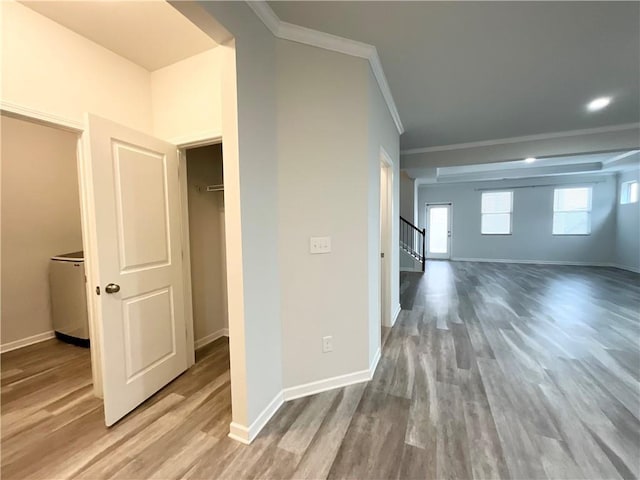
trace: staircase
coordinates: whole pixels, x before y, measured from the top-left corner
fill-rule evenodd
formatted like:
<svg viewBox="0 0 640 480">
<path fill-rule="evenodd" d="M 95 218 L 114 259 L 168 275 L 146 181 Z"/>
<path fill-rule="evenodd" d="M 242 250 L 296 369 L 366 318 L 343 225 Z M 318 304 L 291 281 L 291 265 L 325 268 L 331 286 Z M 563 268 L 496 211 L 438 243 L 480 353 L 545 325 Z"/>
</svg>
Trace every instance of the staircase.
<svg viewBox="0 0 640 480">
<path fill-rule="evenodd" d="M 423 273 L 425 270 L 425 245 L 426 229 L 420 229 L 410 222 L 401 216 L 400 219 L 400 249 L 420 264 Z"/>
</svg>

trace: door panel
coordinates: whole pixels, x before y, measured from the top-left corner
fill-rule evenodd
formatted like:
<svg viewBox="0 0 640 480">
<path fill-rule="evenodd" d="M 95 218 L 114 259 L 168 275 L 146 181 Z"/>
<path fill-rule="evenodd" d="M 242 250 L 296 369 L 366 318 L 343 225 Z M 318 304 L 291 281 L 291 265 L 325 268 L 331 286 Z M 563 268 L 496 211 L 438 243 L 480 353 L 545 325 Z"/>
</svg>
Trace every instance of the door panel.
<svg viewBox="0 0 640 480">
<path fill-rule="evenodd" d="M 177 148 L 170 144 L 95 116 L 89 116 L 88 141 L 95 211 L 95 227 L 100 295 L 96 296 L 100 316 L 105 419 L 107 425 L 113 424 L 184 371 L 187 367 L 182 266 L 181 208 L 179 190 Z M 108 284 L 117 285 L 108 294 Z"/>
<path fill-rule="evenodd" d="M 166 157 L 152 151 L 147 151 L 114 141 L 113 145 L 116 204 L 119 238 L 120 263 L 122 271 L 129 271 L 139 268 L 168 265 L 170 261 L 168 233 L 169 215 L 168 209 L 169 205 L 168 193 L 165 187 L 167 183 L 167 172 Z"/>
<path fill-rule="evenodd" d="M 427 257 L 437 259 L 446 259 L 450 258 L 451 232 L 451 205 L 427 205 L 427 237 L 426 241 L 427 245 Z"/>
</svg>

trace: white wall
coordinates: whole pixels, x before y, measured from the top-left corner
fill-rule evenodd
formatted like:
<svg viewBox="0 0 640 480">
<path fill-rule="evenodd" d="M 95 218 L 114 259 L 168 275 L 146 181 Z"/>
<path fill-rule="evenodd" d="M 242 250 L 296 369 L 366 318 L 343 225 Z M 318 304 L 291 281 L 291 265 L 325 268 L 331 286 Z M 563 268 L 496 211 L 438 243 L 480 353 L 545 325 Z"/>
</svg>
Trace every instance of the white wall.
<svg viewBox="0 0 640 480">
<path fill-rule="evenodd" d="M 369 295 L 368 311 L 369 339 L 369 366 L 373 363 L 380 348 L 381 333 L 380 306 L 380 285 L 379 281 L 380 261 L 380 176 L 381 148 L 392 163 L 390 170 L 392 178 L 391 239 L 388 278 L 390 300 L 387 303 L 386 317 L 391 324 L 399 310 L 399 242 L 400 180 L 399 135 L 388 110 L 372 71 L 369 67 L 367 71 L 368 87 L 368 108 L 367 117 L 369 130 L 368 135 L 368 266 L 367 274 Z"/>
<path fill-rule="evenodd" d="M 144 132 L 152 133 L 150 82 L 150 75 L 148 71 L 16 2 L 9 0 L 0 2 L 2 17 L 2 101 L 54 115 L 77 122 L 83 122 L 84 112 L 90 112 Z"/>
<path fill-rule="evenodd" d="M 77 136 L 72 133 L 4 116 L 0 117 L 2 185 L 1 211 L 2 259 L 1 273 L 2 295 L 2 345 L 19 341 L 38 335 L 51 333 L 53 329 L 51 316 L 49 278 L 49 263 L 51 256 L 82 250 L 82 240 L 76 154 Z"/>
<path fill-rule="evenodd" d="M 228 220 L 237 200 L 241 207 L 241 223 L 231 226 L 227 220 L 227 244 L 232 248 L 231 238 L 242 239 L 241 249 L 233 253 L 230 263 L 241 259 L 236 278 L 229 274 L 230 299 L 241 294 L 243 308 L 234 313 L 229 303 L 234 421 L 242 426 L 263 419 L 257 415 L 277 393 L 278 378 L 275 368 L 281 369 L 280 388 L 296 387 L 305 382 L 320 381 L 336 375 L 368 370 L 371 345 L 370 316 L 376 319 L 379 338 L 378 283 L 379 168 L 381 144 L 391 154 L 397 179 L 398 137 L 382 99 L 372 89 L 373 80 L 367 61 L 299 44 L 276 40 L 275 52 L 272 38 L 244 3 L 201 3 L 235 38 L 235 60 L 237 64 L 237 122 L 225 106 L 223 114 L 225 185 L 238 181 L 240 194 L 232 203 L 224 192 Z M 331 235 L 333 253 L 311 256 L 308 252 L 310 235 Z M 192 21 L 214 34 L 220 26 L 199 14 L 195 7 L 176 2 L 176 7 L 187 13 Z M 237 375 L 244 376 L 248 405 L 236 400 L 242 393 L 234 384 Z M 334 352 L 321 354 L 321 336 L 334 336 Z M 237 124 L 237 146 L 230 145 L 227 131 Z M 223 80 L 223 103 L 227 98 L 225 84 L 234 79 Z M 234 331 L 245 334 L 244 342 L 235 338 Z M 232 170 L 234 154 L 238 160 L 237 173 Z M 396 182 L 393 196 L 398 205 L 399 193 Z M 277 230 L 273 230 L 273 213 L 277 214 Z M 397 252 L 394 266 L 397 278 Z M 213 37 L 221 44 L 225 39 Z"/>
<path fill-rule="evenodd" d="M 425 203 L 452 202 L 452 259 L 496 259 L 607 264 L 613 261 L 612 254 L 615 243 L 615 216 L 616 182 L 614 176 L 573 176 L 549 177 L 519 180 L 420 186 L 418 195 L 419 225 L 423 229 L 425 222 Z M 552 225 L 554 186 L 514 189 L 513 210 L 513 235 L 481 235 L 480 230 L 481 218 L 480 214 L 481 194 L 480 188 L 506 189 L 511 186 L 544 185 L 556 184 L 593 184 L 592 211 L 592 234 L 585 236 L 552 236 Z"/>
<path fill-rule="evenodd" d="M 285 388 L 367 369 L 368 330 L 367 251 L 367 200 L 369 184 L 367 143 L 367 117 L 368 107 L 367 88 L 368 62 L 364 60 L 292 42 L 278 40 L 278 176 L 279 200 L 281 311 L 283 330 L 283 367 Z M 332 236 L 332 250 L 330 254 L 312 255 L 308 252 L 310 236 Z M 333 336 L 333 352 L 322 353 L 322 336 Z"/>
<path fill-rule="evenodd" d="M 282 390 L 282 330 L 280 316 L 279 258 L 278 239 L 278 195 L 276 75 L 276 40 L 245 3 L 241 2 L 176 2 L 172 4 L 220 44 L 223 68 L 222 91 L 223 115 L 222 119 L 225 191 L 226 229 L 229 305 L 229 317 L 233 415 L 232 434 L 248 439 L 278 404 Z M 229 32 L 236 38 L 231 44 Z"/>
<path fill-rule="evenodd" d="M 220 336 L 228 327 L 224 225 L 225 217 L 223 192 L 206 192 L 206 185 L 218 185 L 223 183 L 222 156 L 222 144 L 217 144 L 187 150 L 187 178 L 192 297 L 194 326 L 194 339 L 197 348 Z"/>
<path fill-rule="evenodd" d="M 221 91 L 221 49 L 214 48 L 158 70 L 151 73 L 151 93 L 154 135 L 176 144 L 180 144 L 193 138 L 209 138 L 221 136 L 222 130 Z"/>
<path fill-rule="evenodd" d="M 404 172 L 400 172 L 400 215 L 410 222 L 414 223 L 415 211 L 415 198 L 416 184 L 415 179 L 411 178 Z"/>
<path fill-rule="evenodd" d="M 640 203 L 620 204 L 621 183 L 633 180 L 640 181 L 640 170 L 636 169 L 624 172 L 618 174 L 617 181 L 616 217 L 615 252 L 614 263 L 620 267 L 635 271 L 640 272 Z"/>
</svg>

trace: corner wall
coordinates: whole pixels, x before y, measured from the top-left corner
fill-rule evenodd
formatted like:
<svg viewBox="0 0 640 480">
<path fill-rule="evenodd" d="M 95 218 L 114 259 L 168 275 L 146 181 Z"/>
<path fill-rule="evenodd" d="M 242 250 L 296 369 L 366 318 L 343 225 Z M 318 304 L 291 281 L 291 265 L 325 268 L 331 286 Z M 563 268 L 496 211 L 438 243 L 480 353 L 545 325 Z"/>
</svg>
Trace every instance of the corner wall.
<svg viewBox="0 0 640 480">
<path fill-rule="evenodd" d="M 368 369 L 367 356 L 368 325 L 367 257 L 368 253 L 367 199 L 370 179 L 368 170 L 367 131 L 368 100 L 367 89 L 368 62 L 364 60 L 288 41 L 278 40 L 278 155 L 280 294 L 283 335 L 283 376 L 285 389 Z M 332 253 L 313 255 L 309 253 L 310 236 L 331 236 Z M 333 336 L 333 352 L 322 353 L 323 336 Z"/>
<path fill-rule="evenodd" d="M 640 272 L 640 202 L 625 204 L 620 204 L 620 196 L 622 183 L 633 180 L 640 182 L 640 170 L 636 169 L 619 173 L 617 179 L 616 212 L 615 251 L 615 256 L 613 261 L 616 266 L 633 271 Z"/>
<path fill-rule="evenodd" d="M 196 139 L 221 137 L 222 131 L 221 88 L 222 48 L 214 48 L 152 72 L 150 77 L 153 123 L 153 133 L 160 138 L 178 145 Z"/>
<path fill-rule="evenodd" d="M 400 191 L 400 166 L 399 135 L 372 71 L 368 67 L 368 96 L 369 106 L 367 115 L 369 132 L 368 137 L 368 267 L 367 273 L 369 296 L 368 304 L 369 358 L 369 367 L 374 368 L 380 354 L 381 342 L 380 285 L 379 281 L 380 269 L 380 171 L 382 154 L 387 155 L 392 163 L 390 170 L 392 177 L 392 193 L 390 258 L 387 282 L 390 297 L 387 307 L 386 318 L 390 321 L 388 326 L 392 326 L 399 312 L 400 307 L 399 292 L 399 272 L 400 264 L 399 239 Z"/>
<path fill-rule="evenodd" d="M 85 112 L 92 113 L 146 133 L 152 133 L 152 117 L 149 72 L 143 68 L 12 0 L 0 1 L 2 46 L 2 102 L 28 108 L 82 124 Z"/>
</svg>

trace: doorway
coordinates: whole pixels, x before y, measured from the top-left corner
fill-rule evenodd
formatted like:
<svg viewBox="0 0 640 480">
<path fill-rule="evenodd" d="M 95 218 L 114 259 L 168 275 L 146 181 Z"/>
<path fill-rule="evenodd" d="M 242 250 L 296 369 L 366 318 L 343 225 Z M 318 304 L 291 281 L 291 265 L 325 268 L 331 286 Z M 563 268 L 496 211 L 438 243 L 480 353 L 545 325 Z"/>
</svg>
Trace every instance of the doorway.
<svg viewBox="0 0 640 480">
<path fill-rule="evenodd" d="M 390 297 L 391 249 L 392 201 L 392 187 L 393 183 L 391 163 L 383 152 L 380 163 L 380 223 L 379 227 L 380 241 L 380 319 L 383 333 L 385 327 L 391 327 L 391 314 L 390 310 L 391 304 Z"/>
<path fill-rule="evenodd" d="M 444 204 L 427 204 L 426 217 L 426 228 L 427 232 L 426 247 L 427 251 L 426 254 L 427 258 L 436 259 L 449 259 L 451 256 L 451 225 L 452 203 L 446 203 Z"/>
<path fill-rule="evenodd" d="M 182 157 L 186 167 L 186 184 L 182 185 L 182 197 L 187 209 L 186 216 L 183 209 L 183 218 L 187 224 L 188 241 L 184 247 L 188 251 L 185 257 L 191 260 L 184 265 L 191 271 L 184 277 L 191 282 L 186 289 L 191 292 L 191 309 L 193 316 L 193 343 L 196 351 L 222 337 L 229 337 L 226 273 L 225 221 L 222 142 L 211 144 L 184 149 Z"/>
</svg>

